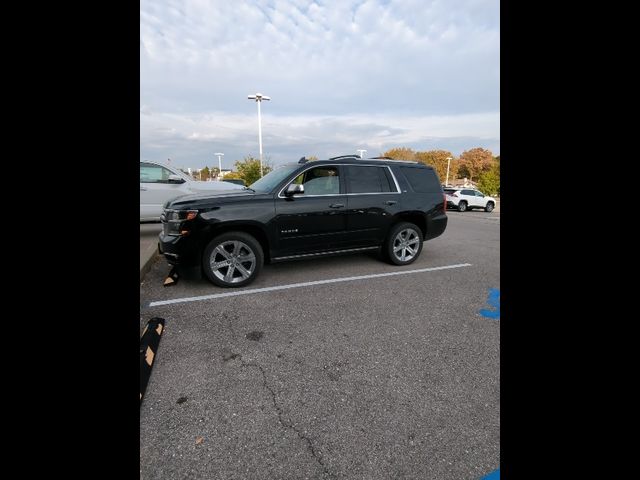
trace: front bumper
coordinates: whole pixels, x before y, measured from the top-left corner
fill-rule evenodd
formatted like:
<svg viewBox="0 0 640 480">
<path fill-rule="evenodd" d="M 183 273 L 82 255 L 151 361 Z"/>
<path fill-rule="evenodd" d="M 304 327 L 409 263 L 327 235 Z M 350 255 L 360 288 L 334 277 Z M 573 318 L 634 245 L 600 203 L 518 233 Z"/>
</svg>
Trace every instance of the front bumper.
<svg viewBox="0 0 640 480">
<path fill-rule="evenodd" d="M 163 230 L 158 237 L 158 250 L 165 258 L 170 265 L 177 265 L 190 267 L 195 266 L 200 264 L 199 257 L 199 252 L 194 239 L 188 236 L 180 236 L 166 235 Z"/>
</svg>

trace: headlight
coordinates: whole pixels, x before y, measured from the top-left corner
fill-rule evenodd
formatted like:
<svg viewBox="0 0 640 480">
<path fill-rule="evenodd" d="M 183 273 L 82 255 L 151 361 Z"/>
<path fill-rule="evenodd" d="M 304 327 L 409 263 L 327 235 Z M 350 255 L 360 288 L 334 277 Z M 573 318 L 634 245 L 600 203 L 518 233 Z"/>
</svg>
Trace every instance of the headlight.
<svg viewBox="0 0 640 480">
<path fill-rule="evenodd" d="M 198 210 L 177 210 L 165 209 L 161 218 L 162 222 L 166 224 L 165 231 L 167 235 L 173 235 L 177 236 L 182 235 L 186 235 L 190 232 L 184 228 L 184 222 L 195 219 L 198 213 Z"/>
</svg>

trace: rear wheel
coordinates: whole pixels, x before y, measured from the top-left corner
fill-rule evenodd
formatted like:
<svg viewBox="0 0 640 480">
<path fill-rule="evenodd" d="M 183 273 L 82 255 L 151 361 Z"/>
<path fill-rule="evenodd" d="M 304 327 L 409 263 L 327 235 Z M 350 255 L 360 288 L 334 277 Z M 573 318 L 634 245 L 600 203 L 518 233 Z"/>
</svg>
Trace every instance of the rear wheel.
<svg viewBox="0 0 640 480">
<path fill-rule="evenodd" d="M 390 262 L 396 265 L 407 265 L 415 261 L 421 253 L 423 243 L 423 239 L 421 231 L 415 224 L 404 222 L 396 225 L 391 230 L 384 248 L 386 256 Z"/>
<path fill-rule="evenodd" d="M 241 287 L 249 284 L 256 278 L 262 267 L 264 259 L 262 248 L 257 240 L 252 236 L 243 232 L 228 232 L 215 237 L 208 245 L 204 251 L 202 263 L 204 273 L 211 282 L 222 287 Z"/>
<path fill-rule="evenodd" d="M 464 201 L 460 201 L 458 205 L 458 210 L 461 212 L 463 212 L 467 210 L 467 203 Z"/>
</svg>

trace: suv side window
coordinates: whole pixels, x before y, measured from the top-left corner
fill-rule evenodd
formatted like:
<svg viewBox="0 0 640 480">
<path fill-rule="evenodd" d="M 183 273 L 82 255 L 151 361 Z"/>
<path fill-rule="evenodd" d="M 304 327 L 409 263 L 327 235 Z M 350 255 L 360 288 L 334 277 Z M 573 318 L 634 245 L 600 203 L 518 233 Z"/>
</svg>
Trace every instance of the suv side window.
<svg viewBox="0 0 640 480">
<path fill-rule="evenodd" d="M 168 179 L 172 172 L 165 168 L 160 166 L 148 163 L 140 163 L 140 183 L 168 183 Z"/>
<path fill-rule="evenodd" d="M 387 167 L 349 165 L 345 167 L 347 172 L 347 193 L 379 193 L 396 191 L 396 188 L 391 186 L 390 180 L 386 172 Z"/>
<path fill-rule="evenodd" d="M 308 170 L 294 179 L 293 183 L 302 184 L 305 190 L 304 195 L 319 195 L 340 194 L 340 189 L 339 172 L 337 167 L 331 166 L 323 166 Z"/>
<path fill-rule="evenodd" d="M 477 191 L 475 191 L 475 195 L 478 197 L 482 197 L 483 199 L 484 195 L 481 192 Z"/>
<path fill-rule="evenodd" d="M 468 195 L 473 196 L 475 195 L 473 190 L 461 190 L 461 194 L 464 195 Z"/>
<path fill-rule="evenodd" d="M 402 166 L 400 169 L 406 177 L 414 192 L 419 193 L 442 193 L 442 187 L 435 173 L 432 169 L 423 167 L 416 167 Z"/>
</svg>

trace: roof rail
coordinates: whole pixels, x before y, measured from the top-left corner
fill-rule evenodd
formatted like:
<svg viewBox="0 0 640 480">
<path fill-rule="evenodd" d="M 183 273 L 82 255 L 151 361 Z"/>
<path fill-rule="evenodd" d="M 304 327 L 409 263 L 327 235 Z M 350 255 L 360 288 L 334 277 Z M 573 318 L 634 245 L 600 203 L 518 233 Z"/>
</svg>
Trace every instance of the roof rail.
<svg viewBox="0 0 640 480">
<path fill-rule="evenodd" d="M 330 158 L 328 159 L 332 161 L 337 160 L 350 158 L 361 159 L 361 157 L 357 155 L 353 155 L 346 155 L 338 156 Z"/>
<path fill-rule="evenodd" d="M 378 159 L 391 160 L 395 160 L 391 157 L 385 156 L 380 156 L 376 157 L 372 157 L 371 159 Z"/>
</svg>

